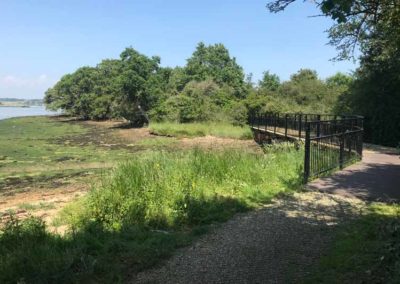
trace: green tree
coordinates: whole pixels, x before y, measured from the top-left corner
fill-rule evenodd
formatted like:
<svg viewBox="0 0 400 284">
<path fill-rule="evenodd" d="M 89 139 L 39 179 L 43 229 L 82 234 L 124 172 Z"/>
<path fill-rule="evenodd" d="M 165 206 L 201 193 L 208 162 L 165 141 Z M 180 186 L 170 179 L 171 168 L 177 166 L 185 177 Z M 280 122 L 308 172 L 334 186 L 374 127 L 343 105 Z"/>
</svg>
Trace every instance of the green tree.
<svg viewBox="0 0 400 284">
<path fill-rule="evenodd" d="M 81 67 L 76 72 L 63 76 L 61 79 L 54 87 L 46 91 L 45 96 L 45 102 L 50 109 L 64 109 L 68 114 L 86 119 L 90 118 L 90 113 L 92 108 L 90 101 L 94 96 L 93 91 L 98 77 L 96 68 L 88 67 Z"/>
<path fill-rule="evenodd" d="M 237 97 L 245 97 L 245 85 L 243 69 L 236 63 L 236 59 L 230 56 L 229 52 L 223 44 L 218 44 L 206 46 L 203 42 L 200 42 L 191 57 L 187 60 L 187 64 L 185 70 L 186 75 L 192 80 L 199 81 L 203 81 L 207 79 L 211 79 L 221 86 L 225 84 L 235 89 L 235 93 Z"/>
<path fill-rule="evenodd" d="M 270 73 L 271 72 L 267 71 L 263 73 L 262 81 L 261 79 L 259 82 L 259 87 L 264 89 L 272 91 L 275 91 L 279 88 L 280 84 L 280 79 L 278 75 Z"/>
<path fill-rule="evenodd" d="M 400 140 L 399 120 L 400 106 L 400 96 L 398 91 L 400 87 L 399 71 L 400 55 L 399 49 L 400 43 L 400 6 L 398 0 L 323 0 L 317 4 L 323 14 L 333 19 L 335 23 L 329 30 L 330 43 L 338 49 L 338 55 L 336 59 L 348 59 L 354 57 L 354 50 L 358 47 L 361 53 L 360 60 L 360 66 L 356 72 L 355 78 L 348 91 L 341 95 L 335 108 L 348 110 L 366 117 L 365 124 L 366 140 L 375 143 L 397 146 Z M 268 4 L 268 8 L 273 12 L 281 11 L 296 0 L 277 0 Z"/>
</svg>

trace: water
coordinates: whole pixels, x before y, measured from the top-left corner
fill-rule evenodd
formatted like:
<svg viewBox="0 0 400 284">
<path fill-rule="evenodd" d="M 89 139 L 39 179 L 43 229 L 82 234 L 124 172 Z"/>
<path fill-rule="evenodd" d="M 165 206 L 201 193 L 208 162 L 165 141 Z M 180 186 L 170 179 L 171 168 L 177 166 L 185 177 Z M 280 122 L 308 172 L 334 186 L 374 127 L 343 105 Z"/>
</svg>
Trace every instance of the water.
<svg viewBox="0 0 400 284">
<path fill-rule="evenodd" d="M 58 113 L 46 110 L 44 106 L 33 106 L 31 107 L 26 108 L 20 107 L 0 107 L 0 120 L 13 117 L 33 116 L 44 115 L 54 115 Z"/>
</svg>

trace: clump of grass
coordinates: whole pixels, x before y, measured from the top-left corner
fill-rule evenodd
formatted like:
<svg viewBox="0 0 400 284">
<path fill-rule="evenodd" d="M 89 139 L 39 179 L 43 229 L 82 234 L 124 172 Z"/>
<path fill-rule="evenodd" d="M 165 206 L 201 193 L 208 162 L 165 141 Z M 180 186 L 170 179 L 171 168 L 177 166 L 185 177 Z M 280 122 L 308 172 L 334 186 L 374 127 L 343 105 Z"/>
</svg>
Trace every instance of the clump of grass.
<svg viewBox="0 0 400 284">
<path fill-rule="evenodd" d="M 149 127 L 151 132 L 158 135 L 170 136 L 179 137 L 199 137 L 208 135 L 225 138 L 244 139 L 252 139 L 253 135 L 249 127 L 244 127 L 236 126 L 226 123 L 184 123 L 164 122 L 159 123 L 151 123 Z"/>
<path fill-rule="evenodd" d="M 345 225 L 338 231 L 333 244 L 328 254 L 322 258 L 321 262 L 307 282 L 312 283 L 352 283 L 356 279 L 358 283 L 400 283 L 400 205 L 372 204 L 359 219 Z"/>
<path fill-rule="evenodd" d="M 18 208 L 29 211 L 44 210 L 54 209 L 55 207 L 54 203 L 51 203 L 41 202 L 36 204 L 28 203 L 23 203 L 18 206 Z"/>
<path fill-rule="evenodd" d="M 209 224 L 224 221 L 232 217 L 235 213 L 249 210 L 269 201 L 278 194 L 292 191 L 293 179 L 302 182 L 298 170 L 302 162 L 302 152 L 288 146 L 286 151 L 270 151 L 265 155 L 232 150 L 217 152 L 197 149 L 183 152 L 146 152 L 133 161 L 121 164 L 108 175 L 104 177 L 102 183 L 94 187 L 88 195 L 63 211 L 62 218 L 73 230 L 62 237 L 48 233 L 39 221 L 25 221 L 8 225 L 0 235 L 0 282 L 17 282 L 23 278 L 26 282 L 84 282 L 89 279 L 106 282 L 115 282 L 122 281 L 127 269 L 135 271 L 151 266 L 161 258 L 168 256 L 178 247 L 186 245 L 197 235 L 205 232 Z"/>
</svg>

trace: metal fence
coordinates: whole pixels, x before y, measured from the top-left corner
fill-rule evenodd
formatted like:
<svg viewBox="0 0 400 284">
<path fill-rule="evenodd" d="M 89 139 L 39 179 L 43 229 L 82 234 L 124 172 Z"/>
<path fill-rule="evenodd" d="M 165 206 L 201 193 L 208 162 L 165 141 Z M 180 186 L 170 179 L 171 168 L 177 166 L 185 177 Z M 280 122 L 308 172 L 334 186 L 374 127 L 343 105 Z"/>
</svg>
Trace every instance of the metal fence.
<svg viewBox="0 0 400 284">
<path fill-rule="evenodd" d="M 315 135 L 321 135 L 321 126 L 328 121 L 333 121 L 333 124 L 336 124 L 340 126 L 340 121 L 347 119 L 363 119 L 359 116 L 340 115 L 318 114 L 288 113 L 284 114 L 280 113 L 268 113 L 259 113 L 249 117 L 249 124 L 254 128 L 263 131 L 268 131 L 275 134 L 283 134 L 287 137 L 292 138 L 305 138 L 306 134 L 306 125 L 310 122 L 316 122 L 315 126 L 319 126 L 315 130 Z"/>
<path fill-rule="evenodd" d="M 293 114 L 267 113 L 253 115 L 249 119 L 249 123 L 254 130 L 289 139 L 305 141 L 304 176 L 305 182 L 324 173 L 336 168 L 342 168 L 346 165 L 361 159 L 362 155 L 363 139 L 363 117 L 351 115 L 294 114 Z"/>
<path fill-rule="evenodd" d="M 363 121 L 361 117 L 347 118 L 337 120 L 332 120 L 308 122 L 306 126 L 304 172 L 304 178 L 305 182 L 324 173 L 334 169 L 343 167 L 362 158 L 363 140 Z"/>
</svg>

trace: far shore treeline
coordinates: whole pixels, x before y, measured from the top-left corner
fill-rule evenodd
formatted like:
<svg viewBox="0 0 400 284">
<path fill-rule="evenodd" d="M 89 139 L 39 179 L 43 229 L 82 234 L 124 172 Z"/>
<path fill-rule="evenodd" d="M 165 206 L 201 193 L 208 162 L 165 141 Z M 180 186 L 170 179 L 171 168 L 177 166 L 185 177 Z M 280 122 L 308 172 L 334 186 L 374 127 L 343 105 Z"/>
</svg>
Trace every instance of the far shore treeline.
<svg viewBox="0 0 400 284">
<path fill-rule="evenodd" d="M 151 121 L 198 122 L 212 121 L 217 122 L 227 122 L 237 125 L 244 125 L 247 121 L 248 115 L 259 111 L 348 114 L 359 114 L 377 120 L 375 115 L 359 105 L 359 98 L 366 89 L 360 87 L 357 72 L 353 75 L 338 73 L 324 80 L 320 79 L 316 71 L 308 69 L 302 69 L 290 76 L 290 80 L 282 82 L 278 76 L 268 71 L 264 72 L 262 79 L 254 84 L 251 74 L 247 76 L 241 67 L 223 44 L 206 45 L 200 42 L 184 67 L 160 67 L 160 57 L 156 56 L 149 57 L 130 47 L 121 52 L 119 59 L 105 59 L 95 67 L 81 67 L 73 73 L 65 75 L 51 88 L 45 93 L 45 103 L 50 110 L 62 109 L 66 114 L 86 119 L 100 120 L 114 118 L 124 118 L 137 125 L 143 125 L 144 112 Z M 382 132 L 374 136 L 370 131 L 366 138 L 376 143 L 396 146 L 398 133 L 386 134 Z M 389 125 L 389 130 L 394 127 Z"/>
</svg>

